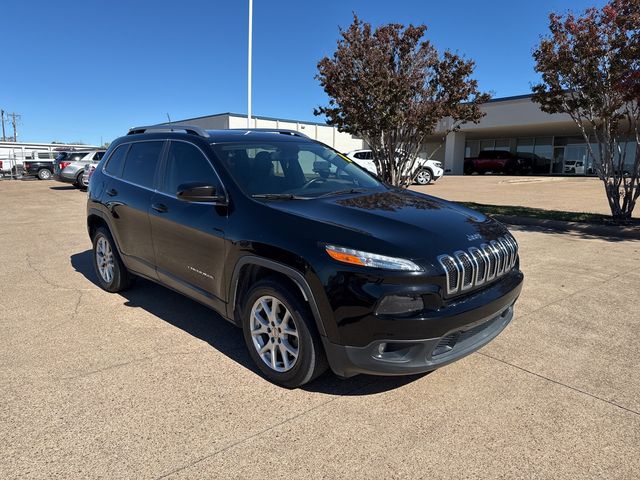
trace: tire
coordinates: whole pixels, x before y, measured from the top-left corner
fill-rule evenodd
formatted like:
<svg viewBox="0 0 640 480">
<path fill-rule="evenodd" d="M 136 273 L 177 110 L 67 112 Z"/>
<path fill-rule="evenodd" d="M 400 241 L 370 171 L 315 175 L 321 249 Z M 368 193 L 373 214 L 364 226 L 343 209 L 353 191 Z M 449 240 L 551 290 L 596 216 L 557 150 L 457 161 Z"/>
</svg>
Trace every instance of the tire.
<svg viewBox="0 0 640 480">
<path fill-rule="evenodd" d="M 51 179 L 52 175 L 52 173 L 49 169 L 45 168 L 39 170 L 37 175 L 40 180 L 47 180 Z"/>
<path fill-rule="evenodd" d="M 99 227 L 95 232 L 92 240 L 93 244 L 93 262 L 94 268 L 100 287 L 106 291 L 114 293 L 127 289 L 132 284 L 132 276 L 127 270 L 120 257 L 112 237 L 107 228 L 103 227 Z M 110 274 L 107 273 L 110 262 L 111 270 Z"/>
<path fill-rule="evenodd" d="M 428 169 L 421 169 L 417 174 L 415 178 L 415 182 L 420 185 L 427 185 L 431 183 L 433 178 L 432 172 Z"/>
<path fill-rule="evenodd" d="M 82 179 L 84 171 L 82 169 L 80 173 L 76 177 L 76 179 L 73 185 L 77 188 L 81 189 L 83 188 Z"/>
<path fill-rule="evenodd" d="M 244 297 L 242 312 L 242 325 L 245 342 L 251 357 L 263 375 L 272 382 L 287 388 L 297 388 L 319 376 L 327 369 L 327 359 L 311 311 L 301 300 L 298 294 L 287 285 L 275 279 L 267 279 L 257 282 Z"/>
</svg>

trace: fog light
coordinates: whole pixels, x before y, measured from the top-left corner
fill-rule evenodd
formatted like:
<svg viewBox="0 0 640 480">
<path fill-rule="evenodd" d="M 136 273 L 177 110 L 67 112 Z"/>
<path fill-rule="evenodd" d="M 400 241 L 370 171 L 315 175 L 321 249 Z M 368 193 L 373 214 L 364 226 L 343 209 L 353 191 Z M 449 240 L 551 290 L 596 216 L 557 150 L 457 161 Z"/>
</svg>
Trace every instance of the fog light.
<svg viewBox="0 0 640 480">
<path fill-rule="evenodd" d="M 415 295 L 387 295 L 379 302 L 376 313 L 382 315 L 407 315 L 419 312 L 424 309 L 424 304 L 421 296 Z"/>
</svg>

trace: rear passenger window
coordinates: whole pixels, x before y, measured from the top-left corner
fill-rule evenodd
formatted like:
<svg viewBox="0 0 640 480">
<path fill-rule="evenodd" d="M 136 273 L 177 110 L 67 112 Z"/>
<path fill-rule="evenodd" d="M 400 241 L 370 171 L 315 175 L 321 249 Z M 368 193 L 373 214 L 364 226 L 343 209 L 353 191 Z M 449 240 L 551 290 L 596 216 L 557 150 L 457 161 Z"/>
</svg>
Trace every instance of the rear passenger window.
<svg viewBox="0 0 640 480">
<path fill-rule="evenodd" d="M 122 177 L 125 180 L 138 185 L 149 188 L 153 188 L 154 178 L 155 172 L 163 145 L 163 141 L 148 141 L 146 142 L 139 142 L 131 144 L 124 166 Z"/>
<path fill-rule="evenodd" d="M 121 175 L 125 156 L 129 145 L 121 145 L 115 149 L 115 150 L 110 156 L 105 167 L 105 171 L 109 174 L 118 177 Z"/>
<path fill-rule="evenodd" d="M 209 162 L 198 148 L 188 143 L 172 141 L 168 152 L 164 180 L 160 188 L 161 191 L 170 195 L 176 195 L 179 186 L 183 184 L 197 182 L 213 186 L 219 189 L 219 182 L 213 168 Z"/>
</svg>

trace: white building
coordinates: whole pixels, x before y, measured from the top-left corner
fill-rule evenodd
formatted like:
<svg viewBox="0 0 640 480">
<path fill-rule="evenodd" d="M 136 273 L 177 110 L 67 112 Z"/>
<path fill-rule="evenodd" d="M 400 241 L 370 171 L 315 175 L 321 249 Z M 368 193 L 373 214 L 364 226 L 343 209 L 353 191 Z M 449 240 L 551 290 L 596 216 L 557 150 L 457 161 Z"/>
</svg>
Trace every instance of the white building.
<svg viewBox="0 0 640 480">
<path fill-rule="evenodd" d="M 486 114 L 479 124 L 466 124 L 458 131 L 444 137 L 444 133 L 431 136 L 425 144 L 422 155 L 443 162 L 446 173 L 463 175 L 465 158 L 478 156 L 479 152 L 485 150 L 503 150 L 533 158 L 533 174 L 565 174 L 565 162 L 577 161 L 583 162 L 585 174 L 594 174 L 591 162 L 587 155 L 587 147 L 579 130 L 569 116 L 564 114 L 548 114 L 541 111 L 538 105 L 531 100 L 531 95 L 516 96 L 494 99 L 480 107 Z M 258 116 L 252 118 L 252 128 L 276 128 L 297 130 L 342 152 L 366 147 L 363 140 L 324 124 Z M 213 115 L 180 120 L 172 123 L 194 125 L 206 129 L 247 128 L 246 115 L 231 113 L 222 113 Z M 631 139 L 626 145 L 626 160 L 629 165 L 635 157 L 636 145 Z"/>
<path fill-rule="evenodd" d="M 53 160 L 58 152 L 64 150 L 85 150 L 98 148 L 97 146 L 89 145 L 50 143 L 5 142 L 0 142 L 0 175 L 3 172 L 10 172 L 14 166 L 28 160 Z"/>
<path fill-rule="evenodd" d="M 340 132 L 335 128 L 322 123 L 282 119 L 260 116 L 252 116 L 251 128 L 264 128 L 285 129 L 298 131 L 335 149 L 342 152 L 364 148 L 363 140 L 346 133 Z M 221 113 L 212 115 L 185 119 L 171 122 L 174 124 L 191 125 L 211 130 L 247 128 L 247 115 L 232 113 Z"/>
</svg>

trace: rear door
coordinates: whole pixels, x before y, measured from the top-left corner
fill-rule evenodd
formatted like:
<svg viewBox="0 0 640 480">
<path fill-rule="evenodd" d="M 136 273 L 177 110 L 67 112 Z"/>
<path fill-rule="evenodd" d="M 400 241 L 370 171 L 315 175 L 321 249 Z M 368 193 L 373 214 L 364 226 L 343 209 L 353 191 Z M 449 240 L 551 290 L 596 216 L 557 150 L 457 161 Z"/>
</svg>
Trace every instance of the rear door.
<svg viewBox="0 0 640 480">
<path fill-rule="evenodd" d="M 111 214 L 111 222 L 114 236 L 124 260 L 128 267 L 137 272 L 156 279 L 154 252 L 151 237 L 151 227 L 148 213 L 154 193 L 158 166 L 165 142 L 161 140 L 135 142 L 119 146 L 109 158 L 105 166 L 105 172 L 109 177 L 103 196 L 103 202 Z"/>
<path fill-rule="evenodd" d="M 200 148 L 190 142 L 173 140 L 169 142 L 162 176 L 158 185 L 158 190 L 152 199 L 150 214 L 153 242 L 159 279 L 173 288 L 193 296 L 221 311 L 224 305 L 221 299 L 224 298 L 222 275 L 225 256 L 225 239 L 224 234 L 227 222 L 227 207 L 218 207 L 210 203 L 192 202 L 177 199 L 178 187 L 183 184 L 197 182 L 214 186 L 220 192 L 225 191 L 212 165 Z"/>
</svg>

